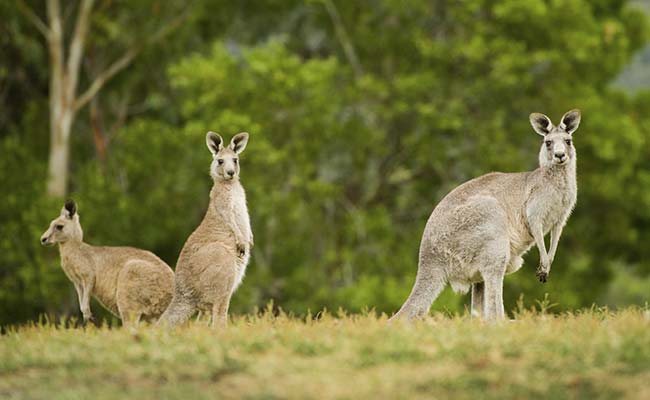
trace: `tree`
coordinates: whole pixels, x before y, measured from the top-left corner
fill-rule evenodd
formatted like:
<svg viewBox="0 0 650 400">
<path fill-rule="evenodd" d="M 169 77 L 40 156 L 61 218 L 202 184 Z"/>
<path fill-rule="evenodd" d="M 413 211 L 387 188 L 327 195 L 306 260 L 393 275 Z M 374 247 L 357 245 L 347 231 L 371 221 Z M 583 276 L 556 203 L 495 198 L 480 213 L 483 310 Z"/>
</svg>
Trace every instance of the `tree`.
<svg viewBox="0 0 650 400">
<path fill-rule="evenodd" d="M 172 21 L 165 23 L 155 32 L 141 42 L 130 48 L 120 57 L 93 78 L 90 84 L 81 94 L 77 93 L 81 72 L 81 66 L 84 55 L 84 49 L 87 39 L 94 0 L 81 0 L 69 45 L 66 50 L 65 40 L 64 23 L 59 0 L 47 0 L 47 25 L 24 1 L 19 0 L 19 8 L 44 37 L 48 48 L 50 72 L 49 97 L 50 121 L 50 145 L 48 163 L 47 194 L 56 197 L 63 197 L 67 192 L 71 130 L 78 112 L 91 101 L 110 79 L 128 66 L 146 45 L 158 42 L 177 27 L 188 14 L 183 13 Z"/>
</svg>

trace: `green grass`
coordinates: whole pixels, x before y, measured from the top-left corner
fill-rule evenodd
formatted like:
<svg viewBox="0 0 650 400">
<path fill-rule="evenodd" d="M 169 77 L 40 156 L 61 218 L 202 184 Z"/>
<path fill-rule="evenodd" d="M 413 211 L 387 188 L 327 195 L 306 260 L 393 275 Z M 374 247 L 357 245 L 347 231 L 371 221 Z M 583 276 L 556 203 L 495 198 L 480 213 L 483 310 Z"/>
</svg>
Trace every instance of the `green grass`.
<svg viewBox="0 0 650 400">
<path fill-rule="evenodd" d="M 489 324 L 467 318 L 438 315 L 413 325 L 386 324 L 386 319 L 371 314 L 335 317 L 326 315 L 316 321 L 266 315 L 235 318 L 226 331 L 214 331 L 198 323 L 181 329 L 168 331 L 145 325 L 133 330 L 110 327 L 77 329 L 67 329 L 47 324 L 10 329 L 0 340 L 0 399 L 103 399 L 114 398 L 169 399 L 234 398 L 253 399 L 310 398 L 317 399 L 404 398 L 477 399 L 582 398 L 587 399 L 610 398 L 650 399 L 650 310 L 630 309 L 619 312 L 591 311 L 555 316 L 525 312 L 518 314 L 516 322 Z"/>
</svg>

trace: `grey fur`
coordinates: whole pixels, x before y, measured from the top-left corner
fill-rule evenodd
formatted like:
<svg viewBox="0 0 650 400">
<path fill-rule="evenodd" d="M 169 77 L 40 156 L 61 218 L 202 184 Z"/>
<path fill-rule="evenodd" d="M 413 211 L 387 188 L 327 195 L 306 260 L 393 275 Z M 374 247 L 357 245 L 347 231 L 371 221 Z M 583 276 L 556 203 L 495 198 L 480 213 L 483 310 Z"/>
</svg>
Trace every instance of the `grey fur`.
<svg viewBox="0 0 650 400">
<path fill-rule="evenodd" d="M 555 127 L 545 115 L 536 113 L 530 114 L 530 122 L 536 132 L 544 137 L 539 154 L 539 168 L 533 171 L 518 173 L 490 173 L 462 184 L 447 195 L 435 208 L 426 225 L 420 247 L 418 271 L 415 284 L 410 295 L 393 319 L 413 319 L 427 314 L 432 304 L 448 282 L 456 292 L 466 293 L 472 286 L 472 313 L 490 320 L 504 319 L 503 294 L 503 277 L 520 269 L 523 263 L 522 257 L 534 243 L 539 248 L 540 260 L 537 276 L 540 281 L 546 282 L 562 230 L 575 205 L 577 197 L 576 154 L 571 138 L 580 123 L 580 110 L 571 110 L 563 116 L 559 125 Z M 544 236 L 551 232 L 550 250 L 547 254 Z"/>
</svg>

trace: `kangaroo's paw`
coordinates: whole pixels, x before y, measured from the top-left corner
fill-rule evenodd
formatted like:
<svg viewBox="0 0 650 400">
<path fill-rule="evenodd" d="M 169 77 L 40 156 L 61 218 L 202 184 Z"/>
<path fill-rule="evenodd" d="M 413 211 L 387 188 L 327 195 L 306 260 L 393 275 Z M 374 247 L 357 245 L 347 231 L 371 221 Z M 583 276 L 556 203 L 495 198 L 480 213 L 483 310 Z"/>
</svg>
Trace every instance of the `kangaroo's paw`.
<svg viewBox="0 0 650 400">
<path fill-rule="evenodd" d="M 243 257 L 245 255 L 246 251 L 246 245 L 242 242 L 237 242 L 236 245 L 237 252 L 239 256 L 239 257 Z"/>
</svg>

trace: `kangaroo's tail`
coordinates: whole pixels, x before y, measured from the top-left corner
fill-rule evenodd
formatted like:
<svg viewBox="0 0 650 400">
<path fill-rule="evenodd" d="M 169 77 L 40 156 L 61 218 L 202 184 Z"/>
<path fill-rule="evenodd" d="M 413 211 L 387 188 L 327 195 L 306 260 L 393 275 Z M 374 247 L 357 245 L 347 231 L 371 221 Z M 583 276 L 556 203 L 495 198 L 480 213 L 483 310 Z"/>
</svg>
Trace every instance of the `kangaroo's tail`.
<svg viewBox="0 0 650 400">
<path fill-rule="evenodd" d="M 195 305 L 181 296 L 175 294 L 167 309 L 165 311 L 161 316 L 157 324 L 172 327 L 187 323 L 196 310 Z"/>
<path fill-rule="evenodd" d="M 424 317 L 428 312 L 435 299 L 440 295 L 446 284 L 446 279 L 444 279 L 442 270 L 435 267 L 429 258 L 420 254 L 420 260 L 416 281 L 408 298 L 399 311 L 388 321 L 401 320 L 411 320 Z"/>
</svg>

